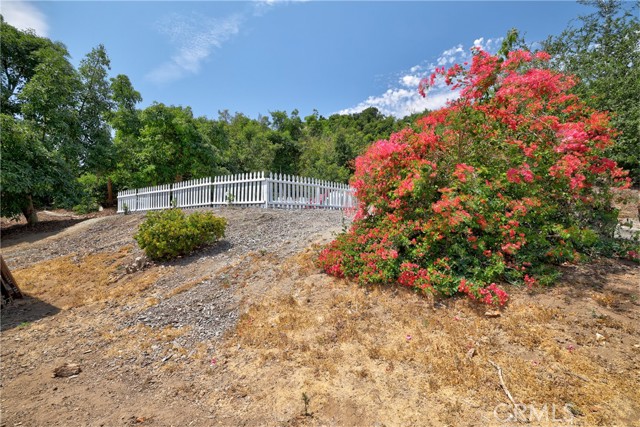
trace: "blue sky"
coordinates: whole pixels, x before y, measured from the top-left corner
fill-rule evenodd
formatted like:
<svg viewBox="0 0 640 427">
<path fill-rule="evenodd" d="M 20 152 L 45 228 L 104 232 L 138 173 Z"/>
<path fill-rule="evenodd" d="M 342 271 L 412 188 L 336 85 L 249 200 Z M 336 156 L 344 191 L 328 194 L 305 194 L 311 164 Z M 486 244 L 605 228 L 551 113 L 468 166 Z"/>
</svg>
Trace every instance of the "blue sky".
<svg viewBox="0 0 640 427">
<path fill-rule="evenodd" d="M 428 108 L 437 108 L 454 95 L 443 88 L 436 88 L 425 101 L 417 95 L 417 84 L 434 66 L 467 60 L 471 46 L 478 45 L 493 51 L 510 28 L 517 27 L 529 42 L 535 42 L 562 31 L 571 20 L 590 11 L 587 7 L 568 1 L 472 1 L 353 2 L 275 1 L 234 2 L 202 1 L 65 1 L 24 2 L 4 0 L 0 9 L 7 22 L 20 28 L 32 28 L 39 34 L 64 43 L 68 48 L 75 66 L 95 45 L 104 44 L 111 59 L 113 75 L 126 73 L 143 97 L 143 107 L 155 101 L 173 105 L 191 106 L 196 115 L 217 118 L 219 109 L 243 113 L 251 117 L 277 110 L 298 110 L 303 117 L 317 109 L 321 115 L 355 112 L 371 106 L 399 117 Z"/>
</svg>

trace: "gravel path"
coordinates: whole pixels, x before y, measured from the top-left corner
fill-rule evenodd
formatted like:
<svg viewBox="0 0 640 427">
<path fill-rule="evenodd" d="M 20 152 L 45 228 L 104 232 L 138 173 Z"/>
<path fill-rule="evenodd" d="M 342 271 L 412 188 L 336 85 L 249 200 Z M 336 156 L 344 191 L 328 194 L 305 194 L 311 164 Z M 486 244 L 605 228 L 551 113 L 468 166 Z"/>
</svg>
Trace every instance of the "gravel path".
<svg viewBox="0 0 640 427">
<path fill-rule="evenodd" d="M 210 210 L 228 220 L 226 236 L 218 245 L 200 251 L 195 255 L 187 259 L 190 264 L 194 257 L 213 256 L 223 252 L 229 252 L 229 256 L 249 251 L 268 250 L 283 250 L 282 255 L 286 257 L 296 250 L 309 236 L 327 231 L 328 229 L 340 231 L 342 225 L 347 223 L 348 219 L 341 211 L 319 210 L 285 210 L 246 208 L 220 208 L 218 209 L 198 209 L 202 211 Z M 116 250 L 122 246 L 131 245 L 137 249 L 137 245 L 133 238 L 138 226 L 144 220 L 144 213 L 138 213 L 127 216 L 116 215 L 86 220 L 55 234 L 43 233 L 41 240 L 37 236 L 12 236 L 2 240 L 2 253 L 11 268 L 21 268 L 42 261 L 74 253 L 85 254 Z M 184 259 L 175 264 L 185 263 Z"/>
<path fill-rule="evenodd" d="M 326 243 L 340 230 L 347 220 L 341 212 L 313 210 L 292 211 L 251 209 L 223 209 L 215 212 L 227 219 L 228 225 L 225 238 L 217 244 L 190 256 L 166 263 L 165 267 L 172 267 L 170 273 L 163 276 L 156 285 L 154 296 L 160 300 L 157 304 L 129 319 L 126 325 L 131 326 L 139 322 L 152 327 L 172 326 L 177 327 L 189 326 L 190 330 L 180 341 L 185 345 L 187 340 L 196 342 L 219 337 L 236 322 L 240 313 L 240 301 L 250 293 L 258 292 L 276 283 L 276 276 L 282 273 L 279 266 L 282 261 L 301 251 L 313 243 Z M 174 294 L 184 283 L 194 285 L 180 293 Z"/>
<path fill-rule="evenodd" d="M 16 269 L 26 267 L 35 263 L 70 254 L 86 254 L 116 250 L 125 245 L 135 245 L 133 238 L 138 226 L 143 221 L 144 215 L 114 216 L 95 218 L 80 222 L 66 229 L 53 233 L 39 233 L 31 235 L 14 235 L 2 241 L 2 250 L 3 256 L 11 269 Z"/>
</svg>

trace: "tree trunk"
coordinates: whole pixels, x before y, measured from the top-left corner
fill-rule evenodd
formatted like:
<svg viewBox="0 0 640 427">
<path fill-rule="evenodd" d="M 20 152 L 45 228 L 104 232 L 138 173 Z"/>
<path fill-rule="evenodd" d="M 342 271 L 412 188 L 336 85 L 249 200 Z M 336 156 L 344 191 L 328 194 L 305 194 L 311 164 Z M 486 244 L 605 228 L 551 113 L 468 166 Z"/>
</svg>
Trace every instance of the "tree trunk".
<svg viewBox="0 0 640 427">
<path fill-rule="evenodd" d="M 26 206 L 22 209 L 23 214 L 25 217 L 29 225 L 35 225 L 38 221 L 37 213 L 34 207 L 32 197 L 33 196 L 29 195 L 27 197 L 27 202 Z"/>
<path fill-rule="evenodd" d="M 113 206 L 114 204 L 113 196 L 112 181 L 110 177 L 108 177 L 107 188 L 107 205 L 109 206 Z"/>
</svg>

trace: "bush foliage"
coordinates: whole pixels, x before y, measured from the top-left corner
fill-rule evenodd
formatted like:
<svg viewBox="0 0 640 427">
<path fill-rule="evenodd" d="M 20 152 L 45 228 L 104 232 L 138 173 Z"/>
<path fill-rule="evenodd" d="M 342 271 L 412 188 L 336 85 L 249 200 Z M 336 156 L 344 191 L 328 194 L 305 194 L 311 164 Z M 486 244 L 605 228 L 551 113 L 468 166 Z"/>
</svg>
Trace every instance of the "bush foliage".
<svg viewBox="0 0 640 427">
<path fill-rule="evenodd" d="M 147 256 L 153 259 L 169 259 L 181 255 L 185 255 L 204 245 L 212 243 L 224 236 L 226 225 L 226 219 L 214 216 L 211 212 L 195 212 L 187 216 L 179 209 L 174 208 L 163 211 L 154 211 L 147 213 L 145 221 L 140 226 L 138 231 L 134 237 Z"/>
<path fill-rule="evenodd" d="M 372 145 L 365 154 L 356 159 L 356 170 L 351 184 L 356 188 L 360 206 L 350 230 L 341 235 L 320 253 L 319 264 L 327 273 L 342 277 L 356 278 L 361 284 L 396 282 L 420 291 L 449 296 L 460 293 L 487 304 L 506 304 L 509 295 L 496 283 L 528 284 L 553 282 L 557 274 L 553 266 L 607 251 L 617 223 L 617 212 L 612 206 L 613 188 L 629 186 L 628 174 L 603 154 L 618 134 L 610 127 L 608 114 L 593 110 L 569 91 L 576 84 L 573 77 L 548 69 L 549 54 L 515 50 L 502 57 L 476 49 L 470 67 L 456 65 L 447 70 L 440 68 L 420 85 L 422 94 L 440 78 L 460 93 L 460 97 L 446 107 L 418 119 L 414 129 L 406 129 Z"/>
</svg>

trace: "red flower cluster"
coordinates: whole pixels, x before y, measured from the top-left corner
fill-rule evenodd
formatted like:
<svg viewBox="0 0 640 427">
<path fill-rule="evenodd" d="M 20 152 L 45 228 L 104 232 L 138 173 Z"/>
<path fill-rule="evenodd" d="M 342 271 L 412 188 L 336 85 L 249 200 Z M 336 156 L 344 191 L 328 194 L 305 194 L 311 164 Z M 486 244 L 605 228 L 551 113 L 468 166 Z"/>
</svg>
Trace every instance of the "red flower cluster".
<svg viewBox="0 0 640 427">
<path fill-rule="evenodd" d="M 571 76 L 550 70 L 545 65 L 550 58 L 545 52 L 513 51 L 505 58 L 475 48 L 472 64 L 439 69 L 421 83 L 419 90 L 424 94 L 439 78 L 462 94 L 458 100 L 417 120 L 416 128 L 407 128 L 371 145 L 355 162 L 356 170 L 352 181 L 360 203 L 355 220 L 349 232 L 340 236 L 320 254 L 319 263 L 329 274 L 356 278 L 362 283 L 397 283 L 421 291 L 450 295 L 462 293 L 479 302 L 504 306 L 509 296 L 495 283 L 503 281 L 531 286 L 538 282 L 547 283 L 550 276 L 548 264 L 579 260 L 581 251 L 594 253 L 598 239 L 611 225 L 611 188 L 628 186 L 626 174 L 615 162 L 604 157 L 603 151 L 613 143 L 616 132 L 610 128 L 608 114 L 592 110 L 569 91 L 577 81 Z"/>
</svg>

